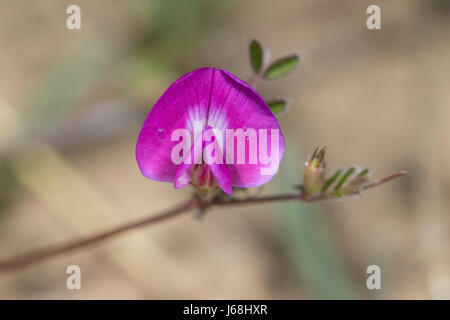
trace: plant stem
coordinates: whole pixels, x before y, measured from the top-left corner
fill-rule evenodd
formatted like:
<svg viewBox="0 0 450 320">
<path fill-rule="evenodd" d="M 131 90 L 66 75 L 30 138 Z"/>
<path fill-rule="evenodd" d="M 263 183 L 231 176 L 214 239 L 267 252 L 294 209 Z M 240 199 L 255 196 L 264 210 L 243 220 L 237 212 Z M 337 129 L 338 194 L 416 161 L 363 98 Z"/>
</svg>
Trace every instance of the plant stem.
<svg viewBox="0 0 450 320">
<path fill-rule="evenodd" d="M 263 71 L 260 71 L 260 72 L 256 74 L 250 79 L 249 84 L 252 88 L 256 89 L 256 87 L 258 83 L 263 77 Z"/>
<path fill-rule="evenodd" d="M 57 245 L 31 251 L 4 261 L 0 262 L 0 272 L 8 272 L 15 271 L 41 261 L 100 243 L 105 240 L 126 232 L 147 226 L 153 225 L 188 212 L 194 209 L 202 209 L 203 211 L 212 207 L 253 204 L 272 202 L 293 201 L 298 201 L 307 203 L 335 199 L 338 197 L 328 194 L 320 194 L 309 196 L 301 191 L 296 193 L 264 196 L 256 198 L 240 199 L 229 199 L 225 200 L 217 198 L 204 202 L 196 196 L 193 196 L 185 202 L 173 208 L 161 213 L 132 222 L 121 225 L 112 229 L 97 233 L 87 237 L 70 241 Z M 367 185 L 363 188 L 364 190 L 378 186 L 397 178 L 406 174 L 405 170 L 373 183 Z"/>
<path fill-rule="evenodd" d="M 112 229 L 94 234 L 91 236 L 66 242 L 58 245 L 50 246 L 45 248 L 34 250 L 6 261 L 0 263 L 0 272 L 11 271 L 19 269 L 29 265 L 49 258 L 55 256 L 74 251 L 81 248 L 84 248 L 110 238 L 119 234 L 145 226 L 151 225 L 168 219 L 189 211 L 190 210 L 198 206 L 196 198 L 191 198 L 190 200 L 172 209 L 165 212 L 122 225 Z"/>
</svg>

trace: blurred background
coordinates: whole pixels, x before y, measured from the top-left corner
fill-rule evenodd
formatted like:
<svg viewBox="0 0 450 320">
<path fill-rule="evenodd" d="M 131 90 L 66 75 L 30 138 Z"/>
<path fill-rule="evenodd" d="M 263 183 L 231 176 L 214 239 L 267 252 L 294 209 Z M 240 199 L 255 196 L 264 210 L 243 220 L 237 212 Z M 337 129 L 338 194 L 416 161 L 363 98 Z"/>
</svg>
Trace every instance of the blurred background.
<svg viewBox="0 0 450 320">
<path fill-rule="evenodd" d="M 410 175 L 365 193 L 364 198 L 317 204 L 281 203 L 214 209 L 199 221 L 193 213 L 119 237 L 95 247 L 46 261 L 14 273 L 0 274 L 0 299 L 164 299 L 425 299 L 450 298 L 450 241 L 449 237 L 450 187 L 450 59 L 450 0 L 361 1 L 302 0 L 282 1 L 249 1 L 169 0 L 127 1 L 47 0 L 22 2 L 0 0 L 0 261 L 35 248 L 85 235 L 164 210 L 189 197 L 191 189 L 174 190 L 171 184 L 151 181 L 141 175 L 135 160 L 134 148 L 141 125 L 155 101 L 174 80 L 197 67 L 212 66 L 223 67 L 246 81 L 252 76 L 246 46 L 254 37 L 270 50 L 272 59 L 297 51 L 304 60 L 294 74 L 282 80 L 261 82 L 258 90 L 264 98 L 288 97 L 293 101 L 290 113 L 279 118 L 288 146 L 279 174 L 266 186 L 264 193 L 283 193 L 302 181 L 302 165 L 317 145 L 328 146 L 328 169 L 357 164 L 372 166 L 374 180 L 405 169 Z M 81 266 L 82 290 L 66 290 L 66 267 L 72 263 Z M 366 29 L 366 9 L 371 3 L 381 6 L 381 31 Z M 66 8 L 73 3 L 81 7 L 81 30 L 66 29 Z M 375 264 L 381 267 L 381 290 L 367 290 L 367 266 Z"/>
</svg>

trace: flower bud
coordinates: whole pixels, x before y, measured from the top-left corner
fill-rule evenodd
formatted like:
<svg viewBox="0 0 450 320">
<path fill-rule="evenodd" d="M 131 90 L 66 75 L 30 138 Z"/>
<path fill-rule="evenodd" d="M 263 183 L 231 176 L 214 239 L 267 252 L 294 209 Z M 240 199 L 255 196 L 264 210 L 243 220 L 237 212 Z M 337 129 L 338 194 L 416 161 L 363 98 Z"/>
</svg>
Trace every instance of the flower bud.
<svg viewBox="0 0 450 320">
<path fill-rule="evenodd" d="M 309 161 L 305 162 L 304 177 L 304 183 L 303 187 L 305 192 L 309 195 L 313 195 L 320 192 L 325 182 L 325 162 L 324 158 L 326 151 L 326 146 L 319 151 L 317 147 Z"/>
</svg>

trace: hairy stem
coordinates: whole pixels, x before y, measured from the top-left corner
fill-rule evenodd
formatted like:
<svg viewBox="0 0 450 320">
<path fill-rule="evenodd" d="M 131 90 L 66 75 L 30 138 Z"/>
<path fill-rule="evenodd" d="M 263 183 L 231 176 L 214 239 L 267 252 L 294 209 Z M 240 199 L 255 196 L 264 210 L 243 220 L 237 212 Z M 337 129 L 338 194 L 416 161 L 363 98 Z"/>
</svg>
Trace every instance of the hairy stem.
<svg viewBox="0 0 450 320">
<path fill-rule="evenodd" d="M 249 83 L 250 86 L 256 89 L 256 87 L 260 80 L 262 80 L 263 76 L 263 70 L 253 76 L 250 80 Z"/>
<path fill-rule="evenodd" d="M 296 193 L 264 196 L 256 198 L 240 199 L 225 199 L 216 198 L 205 202 L 195 196 L 193 196 L 185 202 L 173 208 L 161 213 L 132 222 L 124 224 L 106 231 L 100 232 L 87 237 L 70 241 L 57 245 L 31 251 L 4 261 L 0 262 L 0 272 L 7 272 L 15 271 L 41 261 L 100 243 L 105 240 L 126 232 L 147 226 L 153 225 L 188 212 L 194 209 L 202 209 L 203 211 L 212 207 L 265 203 L 269 202 L 298 201 L 307 203 L 312 202 L 335 199 L 334 195 L 320 194 L 309 196 L 300 191 Z M 403 171 L 367 185 L 362 189 L 367 189 L 381 185 L 407 173 Z"/>
</svg>

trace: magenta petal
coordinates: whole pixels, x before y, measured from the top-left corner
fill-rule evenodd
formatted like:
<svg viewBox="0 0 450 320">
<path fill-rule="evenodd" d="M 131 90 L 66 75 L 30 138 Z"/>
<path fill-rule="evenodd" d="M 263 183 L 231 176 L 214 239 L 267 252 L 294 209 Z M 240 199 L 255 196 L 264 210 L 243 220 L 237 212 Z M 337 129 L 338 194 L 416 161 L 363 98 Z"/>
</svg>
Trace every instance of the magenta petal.
<svg viewBox="0 0 450 320">
<path fill-rule="evenodd" d="M 206 155 L 202 166 L 208 166 L 212 172 L 219 187 L 228 194 L 232 194 L 232 185 L 231 180 L 230 173 L 224 160 L 222 154 L 220 154 L 223 160 L 222 163 L 216 163 L 213 161 Z M 182 163 L 180 164 L 175 176 L 174 185 L 175 189 L 181 188 L 185 186 L 191 182 L 192 178 L 192 174 L 194 167 L 194 160 L 188 164 Z M 202 150 L 206 149 L 206 146 L 214 142 L 210 142 L 206 143 L 202 141 L 202 137 L 199 137 L 196 141 L 195 145 L 191 149 L 191 150 L 186 156 L 186 158 L 197 160 L 193 156 L 193 150 L 200 144 L 202 144 Z M 202 133 L 203 134 L 211 128 L 207 126 Z M 208 181 L 204 182 L 208 184 Z"/>
<path fill-rule="evenodd" d="M 225 158 L 224 160 L 222 154 L 219 156 L 223 159 L 222 163 L 217 163 L 209 159 L 208 155 L 205 156 L 205 162 L 210 164 L 204 164 L 209 166 L 212 172 L 216 179 L 217 183 L 222 190 L 228 194 L 232 194 L 232 184 L 230 172 L 228 168 L 228 166 L 225 162 Z M 211 144 L 214 142 L 210 142 L 205 145 L 205 148 L 207 144 Z"/>
<path fill-rule="evenodd" d="M 270 167 L 262 163 L 259 154 L 257 164 L 240 164 L 228 165 L 233 186 L 238 187 L 253 187 L 261 185 L 269 181 L 276 173 L 284 153 L 284 141 L 282 133 L 277 120 L 265 102 L 254 89 L 241 80 L 224 70 L 217 70 L 215 75 L 208 120 L 208 125 L 225 131 L 225 129 L 253 129 L 258 133 L 260 129 L 272 130 L 277 129 L 279 133 L 278 144 L 278 152 L 277 163 L 274 163 L 274 170 L 269 170 L 269 174 L 261 174 L 261 169 Z M 270 134 L 268 134 L 267 141 L 267 149 L 271 148 Z M 245 153 L 249 155 L 249 147 L 246 143 Z M 237 140 L 235 146 L 235 155 L 237 152 Z"/>
<path fill-rule="evenodd" d="M 156 103 L 150 112 L 141 130 L 136 147 L 136 158 L 142 174 L 148 178 L 159 181 L 173 182 L 178 167 L 171 159 L 171 151 L 177 143 L 176 141 L 171 141 L 171 135 L 174 129 L 185 128 L 192 130 L 187 122 L 189 118 L 193 119 L 206 121 L 206 116 L 210 95 L 210 91 L 213 69 L 203 68 L 191 72 L 182 77 L 172 84 L 164 93 Z"/>
<path fill-rule="evenodd" d="M 190 183 L 191 181 L 191 177 L 194 164 L 187 164 L 181 163 L 176 173 L 174 183 L 174 188 L 177 189 L 184 187 Z"/>
<path fill-rule="evenodd" d="M 209 166 L 215 177 L 219 186 L 222 190 L 228 194 L 232 195 L 232 184 L 230 172 L 226 164 L 211 164 Z"/>
<path fill-rule="evenodd" d="M 284 152 L 284 139 L 277 121 L 265 102 L 253 88 L 226 71 L 212 68 L 203 68 L 194 71 L 180 78 L 168 88 L 156 103 L 147 118 L 140 133 L 136 148 L 136 155 L 137 161 L 143 175 L 153 180 L 173 182 L 176 188 L 182 187 L 190 182 L 193 168 L 192 160 L 189 164 L 180 163 L 176 164 L 171 160 L 171 152 L 179 141 L 171 141 L 172 132 L 176 129 L 186 129 L 194 138 L 196 144 L 200 143 L 194 136 L 194 122 L 201 122 L 200 133 L 208 126 L 220 130 L 224 135 L 227 129 L 261 130 L 278 130 L 279 134 L 274 141 L 278 144 L 277 155 L 271 166 L 262 162 L 258 153 L 258 160 L 251 164 L 247 163 L 209 164 L 210 168 L 217 181 L 218 185 L 227 193 L 231 193 L 232 186 L 239 187 L 254 187 L 265 183 L 271 179 L 277 171 Z M 266 136 L 267 148 L 271 150 L 272 140 Z M 249 147 L 246 143 L 245 150 L 249 155 Z M 228 151 L 225 145 L 224 154 Z M 234 154 L 238 147 L 234 146 Z M 193 160 L 192 151 L 189 156 Z M 268 167 L 272 169 L 264 172 Z"/>
<path fill-rule="evenodd" d="M 199 147 L 200 145 L 202 150 L 204 143 L 202 140 L 200 135 L 197 139 L 187 155 L 186 154 L 185 159 L 189 159 L 189 163 L 182 162 L 179 166 L 176 172 L 174 179 L 174 188 L 178 189 L 184 187 L 191 182 L 191 176 L 193 169 L 194 164 L 199 157 L 201 158 L 201 153 L 194 158 L 194 149 Z"/>
</svg>

